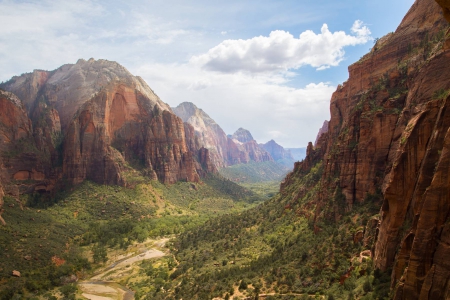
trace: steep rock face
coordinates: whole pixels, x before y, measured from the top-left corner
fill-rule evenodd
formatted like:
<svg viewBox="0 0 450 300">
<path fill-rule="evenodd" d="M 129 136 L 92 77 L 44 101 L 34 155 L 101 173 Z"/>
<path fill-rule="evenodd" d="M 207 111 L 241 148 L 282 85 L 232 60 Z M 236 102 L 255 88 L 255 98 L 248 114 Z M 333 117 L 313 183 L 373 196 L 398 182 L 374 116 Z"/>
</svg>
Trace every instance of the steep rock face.
<svg viewBox="0 0 450 300">
<path fill-rule="evenodd" d="M 418 0 L 413 5 L 395 32 L 378 40 L 371 51 L 358 62 L 349 67 L 349 79 L 343 85 L 339 85 L 332 97 L 330 105 L 331 116 L 328 133 L 322 136 L 314 150 L 308 146 L 308 155 L 304 162 L 296 164 L 294 172 L 311 167 L 317 160 L 318 155 L 323 159 L 324 171 L 322 177 L 323 190 L 318 197 L 315 218 L 332 215 L 339 219 L 338 205 L 343 205 L 346 211 L 352 210 L 354 204 L 372 199 L 381 199 L 382 203 L 373 254 L 375 267 L 384 270 L 392 269 L 392 286 L 396 299 L 449 299 L 450 267 L 444 253 L 448 253 L 450 204 L 448 167 L 448 131 L 450 127 L 449 71 L 450 59 L 448 28 L 439 6 L 433 0 Z M 325 206 L 340 197 L 337 193 L 342 193 L 343 202 Z M 289 175 L 281 187 L 287 186 L 293 175 Z"/>
<path fill-rule="evenodd" d="M 29 137 L 32 135 L 32 124 L 23 108 L 21 101 L 12 93 L 0 90 L 0 150 L 6 150 L 9 145 L 14 141 Z"/>
<path fill-rule="evenodd" d="M 264 144 L 260 144 L 260 146 L 266 150 L 272 157 L 275 161 L 283 159 L 293 160 L 293 158 L 289 150 L 287 150 L 273 140 L 270 140 L 270 141 Z"/>
<path fill-rule="evenodd" d="M 198 108 L 192 103 L 185 102 L 172 109 L 182 120 L 192 126 L 200 146 L 206 148 L 208 151 L 215 169 L 218 169 L 232 165 L 243 163 L 247 163 L 251 161 L 260 162 L 273 160 L 269 153 L 257 144 L 249 131 L 239 127 L 232 137 L 228 137 L 219 125 L 208 115 L 202 110 Z"/>
<path fill-rule="evenodd" d="M 232 139 L 238 140 L 239 142 L 244 143 L 254 140 L 253 137 L 249 131 L 245 129 L 241 128 L 240 128 L 232 135 Z"/>
<path fill-rule="evenodd" d="M 161 111 L 158 106 L 151 107 L 147 97 L 135 89 L 122 84 L 114 83 L 104 89 L 82 107 L 70 125 L 65 138 L 64 171 L 67 177 L 77 183 L 87 179 L 106 184 L 122 184 L 123 180 L 120 175 L 123 167 L 121 158 L 147 168 L 151 178 L 157 178 L 165 183 L 173 183 L 179 180 L 198 181 L 192 154 L 187 150 L 183 122 L 169 111 Z"/>
<path fill-rule="evenodd" d="M 242 144 L 238 144 L 238 149 L 240 145 L 244 150 L 245 153 L 248 153 L 249 159 L 256 162 L 273 161 L 273 159 L 270 154 L 269 152 L 264 149 L 254 140 L 249 141 Z"/>
<path fill-rule="evenodd" d="M 53 186 L 56 175 L 51 169 L 51 161 L 50 154 L 44 150 L 48 150 L 48 145 L 43 143 L 39 149 L 36 142 L 41 138 L 38 131 L 34 130 L 31 120 L 29 119 L 21 101 L 13 93 L 0 90 L 0 182 L 3 186 L 2 191 L 15 197 L 19 195 L 20 192 L 45 191 Z M 14 185 L 12 181 L 19 183 Z"/>
<path fill-rule="evenodd" d="M 173 112 L 185 122 L 190 124 L 193 127 L 201 145 L 209 150 L 210 157 L 212 162 L 217 169 L 225 167 L 232 164 L 232 161 L 228 161 L 228 139 L 225 133 L 219 125 L 202 110 L 196 107 L 193 103 L 187 102 L 183 102 L 175 108 L 172 108 Z"/>
<path fill-rule="evenodd" d="M 201 145 L 201 144 L 194 128 L 190 123 L 184 123 L 186 142 L 188 148 L 190 152 L 194 153 L 196 156 L 196 169 L 197 173 L 201 176 L 205 176 L 208 174 L 217 173 L 217 169 L 211 158 L 212 156 L 210 150 Z"/>
<path fill-rule="evenodd" d="M 319 138 L 324 134 L 328 132 L 329 122 L 328 120 L 325 120 L 322 126 L 319 130 L 318 135 L 317 133 L 316 139 L 314 145 L 316 146 L 318 143 Z"/>
<path fill-rule="evenodd" d="M 31 73 L 13 77 L 10 81 L 4 83 L 1 87 L 16 94 L 23 101 L 30 115 L 37 101 L 44 101 L 59 112 L 62 130 L 66 129 L 77 111 L 83 104 L 93 98 L 93 96 L 104 88 L 114 82 L 119 82 L 125 85 L 132 86 L 143 95 L 147 97 L 151 106 L 157 105 L 162 110 L 166 110 L 170 111 L 170 107 L 161 101 L 140 77 L 131 75 L 127 69 L 115 62 L 104 60 L 96 60 L 92 59 L 86 61 L 81 59 L 75 64 L 66 64 L 53 71 L 46 71 L 36 70 Z"/>
<path fill-rule="evenodd" d="M 437 3 L 441 6 L 443 13 L 444 16 L 449 23 L 450 21 L 450 1 L 446 0 L 436 0 Z"/>
<path fill-rule="evenodd" d="M 251 134 L 247 129 L 240 128 L 231 136 L 231 141 L 235 144 L 237 149 L 240 153 L 239 154 L 235 153 L 231 154 L 235 157 L 239 155 L 241 163 L 248 163 L 249 161 L 260 162 L 269 161 L 273 161 L 273 159 L 268 151 L 261 147 L 253 138 Z"/>
<path fill-rule="evenodd" d="M 81 59 L 75 64 L 65 65 L 53 71 L 38 71 L 13 78 L 1 86 L 17 94 L 25 105 L 34 126 L 37 148 L 51 156 L 53 161 L 62 160 L 64 177 L 75 184 L 87 179 L 106 184 L 124 184 L 122 171 L 126 170 L 125 161 L 134 167 L 144 168 L 148 176 L 166 183 L 172 183 L 178 180 L 199 181 L 195 166 L 195 154 L 188 151 L 185 138 L 185 132 L 182 120 L 173 114 L 169 106 L 161 101 L 141 78 L 131 75 L 126 69 L 115 62 L 91 59 L 87 61 Z"/>
</svg>

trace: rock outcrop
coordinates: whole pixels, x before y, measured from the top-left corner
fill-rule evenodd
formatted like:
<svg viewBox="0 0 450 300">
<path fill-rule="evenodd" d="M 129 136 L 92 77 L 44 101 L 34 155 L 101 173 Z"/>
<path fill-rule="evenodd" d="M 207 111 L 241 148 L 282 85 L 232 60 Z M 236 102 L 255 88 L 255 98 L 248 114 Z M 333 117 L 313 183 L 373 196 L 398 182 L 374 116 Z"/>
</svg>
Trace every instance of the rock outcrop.
<svg viewBox="0 0 450 300">
<path fill-rule="evenodd" d="M 447 21 L 450 22 L 450 1 L 448 0 L 436 0 L 437 3 L 441 6 L 443 13 L 444 16 Z"/>
<path fill-rule="evenodd" d="M 447 24 L 437 3 L 432 0 L 417 0 L 413 5 L 395 32 L 378 40 L 371 51 L 359 61 L 349 67 L 349 79 L 334 92 L 330 105 L 331 118 L 328 132 L 321 135 L 314 150 L 309 144 L 307 157 L 303 163 L 296 163 L 294 172 L 286 177 L 282 189 L 302 170 L 307 170 L 319 160 L 323 160 L 322 190 L 316 201 L 315 220 L 331 215 L 339 218 L 340 210 L 351 211 L 355 203 L 378 199 L 382 202 L 373 250 L 374 267 L 385 271 L 392 268 L 392 287 L 395 299 L 450 299 L 450 266 L 446 257 L 450 251 L 450 162 L 449 157 L 450 135 L 450 68 L 450 42 Z M 332 203 L 338 198 L 344 199 L 342 203 Z"/>
<path fill-rule="evenodd" d="M 45 141 L 40 130 L 33 130 L 33 126 L 32 122 L 28 117 L 23 105 L 19 98 L 12 93 L 0 89 L 0 181 L 6 194 L 16 197 L 22 192 L 45 191 L 53 188 L 57 175 L 52 171 L 50 147 L 52 146 L 51 141 Z M 17 185 L 9 185 L 13 181 L 21 183 Z"/>
<path fill-rule="evenodd" d="M 203 110 L 196 107 L 193 103 L 188 102 L 184 102 L 171 110 L 185 122 L 192 126 L 200 146 L 208 149 L 212 163 L 216 169 L 220 169 L 229 166 L 242 163 L 272 161 L 273 159 L 268 152 L 261 147 L 253 138 L 250 132 L 240 127 L 231 137 L 226 135 L 220 126 L 207 114 Z"/>
<path fill-rule="evenodd" d="M 232 136 L 232 139 L 234 139 L 240 142 L 241 143 L 246 143 L 251 141 L 254 140 L 254 139 L 250 132 L 247 130 L 243 128 L 239 128 Z"/>
<path fill-rule="evenodd" d="M 231 138 L 239 152 L 240 163 L 247 163 L 251 161 L 258 162 L 273 161 L 273 159 L 268 151 L 267 151 L 256 142 L 251 134 L 247 129 L 239 128 L 232 136 Z M 237 155 L 233 152 L 234 156 Z"/>
<path fill-rule="evenodd" d="M 197 108 L 192 102 L 183 102 L 176 107 L 172 108 L 173 112 L 185 122 L 191 125 L 193 128 L 201 146 L 209 150 L 211 161 L 217 169 L 225 167 L 232 164 L 232 161 L 229 161 L 228 148 L 228 138 L 220 126 L 208 115 L 201 109 Z"/>
<path fill-rule="evenodd" d="M 273 139 L 268 142 L 264 144 L 260 144 L 260 146 L 266 150 L 272 157 L 275 161 L 282 160 L 284 159 L 293 161 L 294 160 L 290 151 L 285 149 L 281 145 L 277 144 Z"/>
<path fill-rule="evenodd" d="M 130 167 L 145 170 L 143 173 L 153 179 L 157 179 L 164 183 L 173 183 L 179 180 L 199 181 L 197 166 L 203 165 L 208 169 L 208 153 L 199 148 L 194 152 L 189 151 L 186 141 L 186 134 L 183 121 L 175 115 L 167 104 L 163 103 L 141 78 L 132 75 L 123 67 L 115 62 L 91 59 L 87 61 L 81 59 L 75 64 L 65 65 L 53 71 L 43 71 L 39 70 L 18 76 L 3 84 L 2 88 L 16 95 L 24 105 L 24 118 L 29 119 L 29 128 L 18 127 L 14 134 L 34 137 L 34 147 L 48 157 L 50 167 L 54 170 L 60 167 L 63 177 L 75 184 L 87 179 L 104 184 L 126 184 L 122 173 Z M 14 176 L 26 178 L 27 174 L 23 172 Z M 11 139 L 9 135 L 4 135 L 3 139 Z M 195 158 L 202 158 L 202 162 L 198 163 Z M 35 175 L 29 170 L 28 177 Z"/>
</svg>

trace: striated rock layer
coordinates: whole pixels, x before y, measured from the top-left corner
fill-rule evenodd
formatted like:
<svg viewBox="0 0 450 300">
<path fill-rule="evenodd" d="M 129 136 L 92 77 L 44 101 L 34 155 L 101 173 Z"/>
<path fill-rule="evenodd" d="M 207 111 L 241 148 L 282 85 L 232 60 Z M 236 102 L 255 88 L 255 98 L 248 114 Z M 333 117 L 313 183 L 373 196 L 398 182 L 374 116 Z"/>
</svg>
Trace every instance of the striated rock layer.
<svg viewBox="0 0 450 300">
<path fill-rule="evenodd" d="M 123 67 L 115 62 L 91 59 L 87 61 L 81 59 L 75 64 L 65 65 L 53 71 L 43 71 L 39 70 L 13 78 L 2 85 L 2 88 L 14 93 L 24 106 L 25 118 L 30 117 L 32 128 L 16 133 L 24 135 L 26 131 L 33 132 L 36 148 L 49 157 L 50 165 L 54 169 L 62 166 L 62 176 L 74 184 L 79 183 L 86 179 L 105 184 L 125 184 L 123 172 L 132 167 L 140 170 L 152 179 L 157 179 L 164 183 L 173 183 L 179 180 L 199 181 L 198 171 L 203 172 L 202 165 L 208 168 L 208 153 L 198 148 L 193 152 L 188 149 L 183 121 L 175 115 L 167 104 L 163 103 L 141 78 L 132 75 Z M 201 163 L 197 163 L 196 158 L 204 159 Z"/>
<path fill-rule="evenodd" d="M 178 116 L 186 123 L 190 124 L 193 128 L 195 135 L 198 139 L 200 145 L 209 150 L 211 160 L 217 170 L 232 164 L 228 159 L 228 138 L 220 126 L 208 115 L 201 109 L 197 108 L 192 102 L 183 102 L 175 108 L 172 108 L 173 112 Z"/>
<path fill-rule="evenodd" d="M 0 185 L 4 185 L 0 194 L 6 193 L 17 198 L 21 192 L 46 191 L 52 189 L 57 178 L 57 174 L 52 170 L 51 157 L 55 152 L 51 137 L 44 135 L 49 133 L 53 129 L 49 127 L 44 134 L 39 127 L 33 127 L 32 121 L 28 117 L 23 105 L 19 98 L 12 93 L 0 90 L 0 153 L 2 154 L 0 158 Z M 48 116 L 44 114 L 42 117 L 42 122 L 46 122 Z M 10 182 L 17 182 L 17 185 L 11 185 Z"/>
<path fill-rule="evenodd" d="M 273 159 L 268 151 L 258 145 L 248 130 L 240 128 L 235 132 L 233 136 L 228 137 L 219 125 L 208 115 L 201 109 L 197 108 L 193 103 L 187 102 L 183 102 L 175 108 L 172 108 L 173 112 L 185 122 L 189 124 L 193 127 L 196 136 L 200 145 L 209 151 L 212 163 L 217 170 L 228 166 L 252 161 L 256 162 L 273 161 Z"/>
<path fill-rule="evenodd" d="M 324 170 L 321 181 L 323 189 L 316 200 L 315 220 L 328 216 L 340 219 L 340 212 L 352 210 L 354 204 L 379 198 L 382 202 L 376 238 L 372 248 L 375 267 L 384 271 L 392 269 L 392 284 L 394 299 L 450 299 L 450 265 L 447 257 L 450 252 L 450 159 L 449 155 L 450 131 L 450 38 L 447 24 L 438 4 L 432 0 L 417 0 L 413 5 L 395 32 L 378 40 L 371 51 L 359 61 L 349 67 L 349 79 L 334 92 L 330 105 L 331 118 L 328 132 L 320 137 L 315 148 L 310 144 L 304 162 L 296 163 L 294 172 L 287 176 L 281 187 L 282 191 L 291 182 L 296 171 L 309 170 L 318 160 L 323 159 Z M 336 199 L 344 199 L 339 204 Z"/>
</svg>

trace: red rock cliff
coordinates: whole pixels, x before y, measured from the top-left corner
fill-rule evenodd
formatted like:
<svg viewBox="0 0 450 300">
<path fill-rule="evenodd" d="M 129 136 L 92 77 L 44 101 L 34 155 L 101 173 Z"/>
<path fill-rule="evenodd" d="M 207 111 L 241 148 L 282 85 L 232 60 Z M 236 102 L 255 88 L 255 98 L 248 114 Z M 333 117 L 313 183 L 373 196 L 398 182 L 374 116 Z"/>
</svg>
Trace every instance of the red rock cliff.
<svg viewBox="0 0 450 300">
<path fill-rule="evenodd" d="M 22 192 L 45 191 L 52 189 L 57 176 L 51 171 L 51 160 L 50 153 L 44 150 L 48 150 L 49 145 L 43 143 L 40 148 L 35 145 L 41 138 L 38 131 L 34 130 L 31 120 L 29 119 L 21 101 L 12 93 L 0 90 L 0 182 L 3 186 L 5 193 L 16 197 Z"/>
<path fill-rule="evenodd" d="M 195 168 L 197 154 L 190 152 L 186 144 L 185 132 L 182 120 L 173 114 L 169 106 L 161 101 L 140 77 L 132 76 L 125 68 L 114 62 L 90 59 L 89 61 L 80 60 L 75 64 L 65 65 L 51 72 L 36 70 L 32 73 L 13 78 L 1 87 L 17 94 L 24 104 L 34 126 L 37 148 L 51 156 L 53 161 L 63 160 L 63 175 L 73 183 L 78 183 L 86 179 L 107 184 L 125 184 L 122 173 L 126 168 L 125 160 L 130 165 L 145 168 L 148 175 L 165 183 L 173 183 L 179 180 L 198 181 L 199 177 Z M 63 139 L 64 136 L 63 152 L 58 150 Z"/>
<path fill-rule="evenodd" d="M 351 210 L 356 202 L 362 202 L 375 195 L 382 198 L 376 241 L 374 245 L 374 267 L 384 270 L 392 268 L 392 284 L 395 299 L 450 299 L 450 266 L 447 257 L 450 252 L 450 163 L 449 159 L 450 127 L 450 54 L 448 25 L 442 15 L 440 7 L 432 0 L 417 0 L 413 5 L 395 32 L 378 40 L 371 51 L 358 62 L 349 66 L 349 80 L 338 87 L 331 99 L 330 108 L 331 116 L 328 133 L 322 136 L 315 150 L 310 149 L 304 163 L 296 163 L 296 170 L 309 168 L 320 154 L 324 164 L 322 182 L 324 189 L 317 200 L 316 218 L 327 215 L 339 216 L 339 209 Z M 339 189 L 345 197 L 344 208 L 338 208 L 336 203 L 328 205 Z M 289 175 L 281 187 L 286 186 L 293 175 Z"/>
<path fill-rule="evenodd" d="M 268 152 L 255 141 L 249 131 L 241 128 L 239 128 L 231 138 L 227 136 L 220 126 L 208 115 L 202 110 L 196 107 L 193 103 L 188 102 L 184 102 L 173 109 L 174 113 L 178 115 L 185 122 L 191 125 L 198 140 L 199 145 L 207 149 L 211 158 L 211 161 L 216 169 L 218 169 L 236 164 L 245 163 L 252 161 L 260 162 L 273 160 L 269 152 Z"/>
<path fill-rule="evenodd" d="M 233 163 L 228 160 L 228 139 L 225 133 L 219 125 L 208 115 L 202 110 L 196 107 L 193 103 L 188 102 L 184 102 L 172 109 L 176 115 L 180 117 L 185 122 L 192 126 L 194 133 L 198 140 L 199 145 L 200 145 L 208 150 L 211 160 L 217 170 L 218 169 L 231 165 Z"/>
</svg>

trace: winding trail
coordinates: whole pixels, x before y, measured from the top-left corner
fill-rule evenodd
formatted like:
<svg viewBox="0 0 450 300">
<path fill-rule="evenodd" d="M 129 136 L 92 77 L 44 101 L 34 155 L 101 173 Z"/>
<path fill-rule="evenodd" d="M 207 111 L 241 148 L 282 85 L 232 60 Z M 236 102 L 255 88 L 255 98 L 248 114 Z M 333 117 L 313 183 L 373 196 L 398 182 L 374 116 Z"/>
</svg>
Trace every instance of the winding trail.
<svg viewBox="0 0 450 300">
<path fill-rule="evenodd" d="M 129 256 L 120 258 L 104 269 L 100 273 L 96 274 L 88 280 L 79 283 L 78 286 L 83 291 L 82 296 L 90 300 L 134 300 L 134 292 L 126 287 L 112 280 L 110 276 L 112 273 L 130 269 L 132 264 L 144 260 L 154 258 L 162 257 L 167 254 L 157 249 L 151 248 L 153 249 L 147 249 L 136 255 Z M 161 248 L 170 239 L 166 238 L 154 241 L 154 246 Z"/>
</svg>

